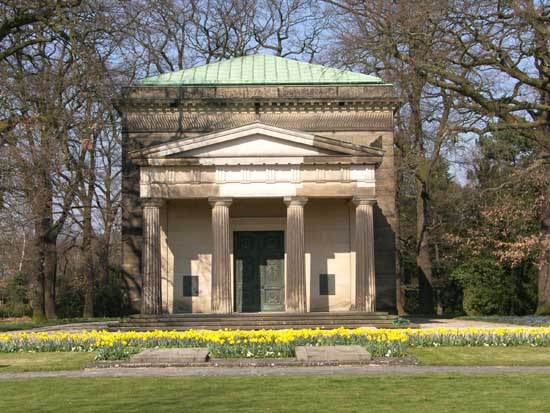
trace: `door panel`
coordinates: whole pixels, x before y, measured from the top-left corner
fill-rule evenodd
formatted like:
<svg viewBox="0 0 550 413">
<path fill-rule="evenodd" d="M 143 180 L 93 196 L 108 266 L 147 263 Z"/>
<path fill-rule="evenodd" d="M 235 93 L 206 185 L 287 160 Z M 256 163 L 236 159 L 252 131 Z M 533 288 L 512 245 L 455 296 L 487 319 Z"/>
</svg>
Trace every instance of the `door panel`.
<svg viewBox="0 0 550 413">
<path fill-rule="evenodd" d="M 284 311 L 284 292 L 283 259 L 267 259 L 264 264 L 260 266 L 261 288 L 262 295 L 261 298 L 262 311 Z"/>
<path fill-rule="evenodd" d="M 235 287 L 236 311 L 248 312 L 265 311 L 284 311 L 284 233 L 280 231 L 243 231 L 234 233 Z"/>
</svg>

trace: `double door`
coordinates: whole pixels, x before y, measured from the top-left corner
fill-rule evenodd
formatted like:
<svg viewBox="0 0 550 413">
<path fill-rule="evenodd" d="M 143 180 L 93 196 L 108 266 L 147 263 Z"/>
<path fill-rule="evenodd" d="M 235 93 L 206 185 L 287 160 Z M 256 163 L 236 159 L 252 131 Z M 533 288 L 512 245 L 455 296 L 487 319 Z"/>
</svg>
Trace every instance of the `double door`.
<svg viewBox="0 0 550 413">
<path fill-rule="evenodd" d="M 284 268 L 284 231 L 239 231 L 234 233 L 234 242 L 235 306 L 235 311 L 240 312 L 284 311 L 285 307 Z"/>
</svg>

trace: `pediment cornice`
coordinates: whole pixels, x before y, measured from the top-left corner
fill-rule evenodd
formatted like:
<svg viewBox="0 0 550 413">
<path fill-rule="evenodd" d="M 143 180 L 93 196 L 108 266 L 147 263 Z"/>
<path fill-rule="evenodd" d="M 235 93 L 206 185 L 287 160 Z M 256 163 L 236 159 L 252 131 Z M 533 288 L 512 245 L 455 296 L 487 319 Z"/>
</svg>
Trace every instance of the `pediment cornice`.
<svg viewBox="0 0 550 413">
<path fill-rule="evenodd" d="M 207 134 L 193 138 L 183 138 L 170 142 L 131 152 L 131 157 L 139 164 L 214 164 L 224 158 L 224 162 L 235 163 L 231 161 L 232 144 L 235 149 L 235 158 L 245 164 L 282 162 L 287 163 L 306 163 L 313 161 L 317 163 L 331 162 L 344 163 L 356 162 L 367 163 L 379 163 L 383 157 L 384 151 L 380 149 L 368 146 L 355 144 L 300 131 L 282 128 L 257 122 L 243 126 Z M 247 144 L 247 140 L 256 140 L 254 148 L 243 151 Z M 259 139 L 263 140 L 264 147 L 258 144 Z M 279 149 L 268 148 L 268 144 Z M 218 151 L 222 145 L 224 150 Z"/>
</svg>

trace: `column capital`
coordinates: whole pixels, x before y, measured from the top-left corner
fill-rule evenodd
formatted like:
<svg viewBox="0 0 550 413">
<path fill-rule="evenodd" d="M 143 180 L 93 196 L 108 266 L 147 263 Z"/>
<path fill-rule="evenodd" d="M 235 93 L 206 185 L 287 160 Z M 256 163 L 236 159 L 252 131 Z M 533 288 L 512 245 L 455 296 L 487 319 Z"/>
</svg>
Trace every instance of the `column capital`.
<svg viewBox="0 0 550 413">
<path fill-rule="evenodd" d="M 218 206 L 224 206 L 228 207 L 232 204 L 233 200 L 233 198 L 227 197 L 209 197 L 208 200 L 209 204 L 213 207 Z"/>
<path fill-rule="evenodd" d="M 164 199 L 160 198 L 142 198 L 141 201 L 143 207 L 161 208 L 164 204 Z"/>
<path fill-rule="evenodd" d="M 287 207 L 294 206 L 303 206 L 307 203 L 308 199 L 307 197 L 299 196 L 288 196 L 283 198 L 283 200 Z"/>
<path fill-rule="evenodd" d="M 377 202 L 376 198 L 372 196 L 355 196 L 351 199 L 351 203 L 356 206 L 363 205 L 369 205 L 374 206 Z"/>
</svg>

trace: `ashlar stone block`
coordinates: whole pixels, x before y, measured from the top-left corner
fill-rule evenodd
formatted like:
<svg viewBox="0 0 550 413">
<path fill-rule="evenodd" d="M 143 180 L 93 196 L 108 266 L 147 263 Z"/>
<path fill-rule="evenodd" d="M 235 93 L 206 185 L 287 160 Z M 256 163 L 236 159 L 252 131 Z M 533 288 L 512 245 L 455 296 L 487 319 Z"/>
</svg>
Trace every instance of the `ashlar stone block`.
<svg viewBox="0 0 550 413">
<path fill-rule="evenodd" d="M 146 349 L 131 357 L 131 361 L 135 363 L 159 364 L 178 363 L 204 362 L 208 361 L 209 355 L 209 350 L 206 348 L 159 348 L 155 349 Z"/>
<path fill-rule="evenodd" d="M 372 358 L 371 354 L 364 348 L 358 345 L 337 345 L 335 346 L 317 346 L 313 347 L 307 346 L 297 346 L 295 350 L 297 361 L 310 362 L 314 361 L 317 362 L 327 361 L 336 362 L 369 362 Z"/>
</svg>

